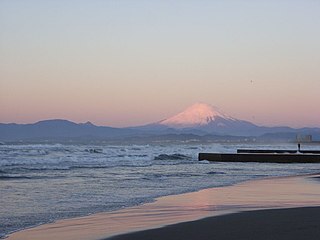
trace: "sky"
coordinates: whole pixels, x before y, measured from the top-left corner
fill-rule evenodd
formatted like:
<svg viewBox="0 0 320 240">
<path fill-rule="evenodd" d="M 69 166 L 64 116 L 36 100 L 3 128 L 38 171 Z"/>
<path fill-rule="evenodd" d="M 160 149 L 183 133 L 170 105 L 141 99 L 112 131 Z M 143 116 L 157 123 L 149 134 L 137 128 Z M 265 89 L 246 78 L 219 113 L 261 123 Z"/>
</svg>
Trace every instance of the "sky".
<svg viewBox="0 0 320 240">
<path fill-rule="evenodd" d="M 134 0 L 66 0 L 0 0 L 0 122 L 32 123 L 44 119 L 66 119 L 77 122 L 90 121 L 98 125 L 121 127 L 139 125 L 158 121 L 174 115 L 196 102 L 204 102 L 218 107 L 231 116 L 261 125 L 274 126 L 284 125 L 293 127 L 320 126 L 320 0 L 272 0 L 268 1 L 250 0 L 192 0 Z"/>
</svg>

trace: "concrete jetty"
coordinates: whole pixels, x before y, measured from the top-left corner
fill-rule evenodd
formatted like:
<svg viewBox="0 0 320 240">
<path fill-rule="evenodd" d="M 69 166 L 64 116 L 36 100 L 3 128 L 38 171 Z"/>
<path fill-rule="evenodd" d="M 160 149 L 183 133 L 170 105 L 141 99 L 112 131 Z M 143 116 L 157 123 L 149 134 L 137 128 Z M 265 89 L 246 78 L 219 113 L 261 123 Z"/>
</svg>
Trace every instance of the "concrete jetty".
<svg viewBox="0 0 320 240">
<path fill-rule="evenodd" d="M 285 153 L 273 152 L 267 153 L 269 152 L 265 152 L 235 153 L 199 153 L 198 158 L 200 160 L 206 160 L 214 162 L 250 162 L 273 163 L 320 163 L 320 154 L 316 153 L 305 153 L 299 152 L 291 153 L 286 151 Z"/>
</svg>

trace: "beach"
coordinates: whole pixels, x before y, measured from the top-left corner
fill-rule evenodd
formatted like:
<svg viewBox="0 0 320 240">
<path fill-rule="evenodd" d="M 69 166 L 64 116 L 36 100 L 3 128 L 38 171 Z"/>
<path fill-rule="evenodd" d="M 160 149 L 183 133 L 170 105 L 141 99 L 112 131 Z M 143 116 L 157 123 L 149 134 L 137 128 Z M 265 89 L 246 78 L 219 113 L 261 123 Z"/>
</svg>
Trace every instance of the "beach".
<svg viewBox="0 0 320 240">
<path fill-rule="evenodd" d="M 79 240 L 116 239 L 221 239 L 314 239 L 319 236 L 320 222 L 318 218 L 320 211 L 320 186 L 317 175 L 305 175 L 303 176 L 271 178 L 249 181 L 231 186 L 207 189 L 196 192 L 158 198 L 155 202 L 111 212 L 95 214 L 84 217 L 63 220 L 20 231 L 9 235 L 8 240 L 22 240 L 59 239 L 70 240 L 75 239 Z"/>
</svg>

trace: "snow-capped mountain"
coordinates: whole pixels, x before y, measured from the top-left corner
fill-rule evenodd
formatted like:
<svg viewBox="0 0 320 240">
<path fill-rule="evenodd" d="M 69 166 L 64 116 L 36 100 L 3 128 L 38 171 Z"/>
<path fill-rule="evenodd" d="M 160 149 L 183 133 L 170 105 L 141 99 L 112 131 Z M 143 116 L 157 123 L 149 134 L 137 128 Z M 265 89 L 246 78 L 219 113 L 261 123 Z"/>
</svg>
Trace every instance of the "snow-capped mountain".
<svg viewBox="0 0 320 240">
<path fill-rule="evenodd" d="M 205 103 L 196 103 L 186 109 L 182 112 L 174 116 L 164 120 L 160 121 L 159 124 L 174 128 L 191 128 L 204 126 L 209 125 L 216 121 L 220 121 L 220 125 L 222 128 L 224 125 L 221 121 L 222 120 L 235 122 L 233 121 L 238 121 L 237 120 L 225 114 L 217 108 Z"/>
<path fill-rule="evenodd" d="M 219 135 L 242 136 L 260 136 L 266 134 L 276 134 L 280 135 L 289 134 L 294 139 L 295 134 L 311 134 L 318 136 L 319 128 L 312 128 L 294 129 L 286 126 L 278 127 L 268 127 L 256 125 L 248 121 L 237 119 L 224 113 L 216 107 L 205 103 L 196 103 L 176 115 L 155 123 L 144 126 L 147 131 L 154 130 L 165 132 L 173 131 L 173 133 L 190 133 L 200 135 L 204 135 L 208 134 Z"/>
<path fill-rule="evenodd" d="M 196 131 L 201 132 L 204 134 L 208 134 L 239 135 L 255 135 L 261 133 L 260 128 L 254 124 L 247 121 L 240 120 L 226 114 L 216 107 L 205 103 L 196 103 L 176 115 L 166 119 L 158 122 L 151 126 L 165 127 L 178 130 L 179 131 L 185 131 L 192 132 Z"/>
</svg>

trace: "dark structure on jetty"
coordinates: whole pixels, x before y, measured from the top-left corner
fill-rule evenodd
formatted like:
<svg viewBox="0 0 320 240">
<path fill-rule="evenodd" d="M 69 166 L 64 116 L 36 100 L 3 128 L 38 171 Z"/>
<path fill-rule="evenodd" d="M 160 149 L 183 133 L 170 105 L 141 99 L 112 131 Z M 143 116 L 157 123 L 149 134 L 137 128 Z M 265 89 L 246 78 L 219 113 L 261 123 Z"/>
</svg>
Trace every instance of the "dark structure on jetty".
<svg viewBox="0 0 320 240">
<path fill-rule="evenodd" d="M 199 153 L 199 160 L 206 160 L 216 162 L 251 162 L 272 163 L 320 163 L 320 151 L 312 150 L 280 150 L 267 150 L 245 149 L 238 149 L 236 153 Z"/>
</svg>

